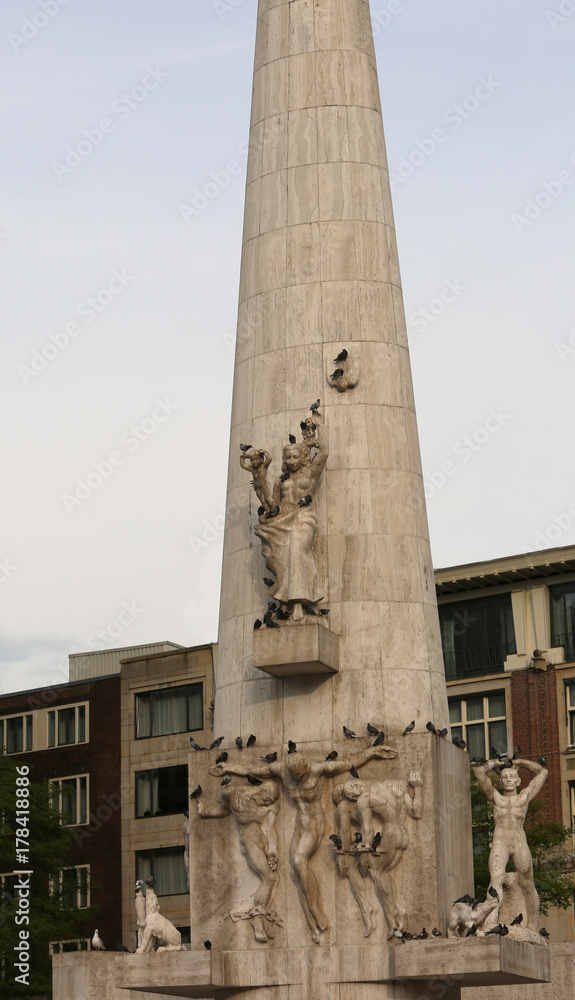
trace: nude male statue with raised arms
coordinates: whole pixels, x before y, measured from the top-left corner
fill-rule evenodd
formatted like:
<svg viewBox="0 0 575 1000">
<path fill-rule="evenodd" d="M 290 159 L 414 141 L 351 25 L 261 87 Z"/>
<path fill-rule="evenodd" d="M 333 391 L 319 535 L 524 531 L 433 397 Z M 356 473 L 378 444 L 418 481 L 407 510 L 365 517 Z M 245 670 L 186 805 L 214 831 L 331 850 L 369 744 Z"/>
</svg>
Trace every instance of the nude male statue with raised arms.
<svg viewBox="0 0 575 1000">
<path fill-rule="evenodd" d="M 322 800 L 325 778 L 339 775 L 348 772 L 352 763 L 359 767 L 374 759 L 393 759 L 398 752 L 384 745 L 379 747 L 371 747 L 351 758 L 334 761 L 319 761 L 309 760 L 297 752 L 289 754 L 285 762 L 278 761 L 260 766 L 221 764 L 210 769 L 210 773 L 220 776 L 227 774 L 265 778 L 276 778 L 282 781 L 287 794 L 295 804 L 297 812 L 290 853 L 291 868 L 302 907 L 314 942 L 320 943 L 320 934 L 328 929 L 329 921 L 322 908 L 318 882 L 309 862 L 318 849 L 325 834 L 326 823 Z"/>
<path fill-rule="evenodd" d="M 534 884 L 532 858 L 523 828 L 529 804 L 543 787 L 548 774 L 547 769 L 538 763 L 523 759 L 517 759 L 512 767 L 501 768 L 501 763 L 496 760 L 474 768 L 477 781 L 492 806 L 495 826 L 489 860 L 491 884 L 498 891 L 499 901 L 503 901 L 503 881 L 508 861 L 512 860 L 517 873 L 518 883 L 525 900 L 525 927 L 538 932 L 539 898 Z M 535 775 L 524 791 L 518 792 L 521 780 L 516 766 L 523 766 Z M 488 775 L 492 771 L 500 771 L 501 791 L 494 787 Z M 498 923 L 500 904 L 488 918 L 484 927 L 493 926 Z"/>
</svg>

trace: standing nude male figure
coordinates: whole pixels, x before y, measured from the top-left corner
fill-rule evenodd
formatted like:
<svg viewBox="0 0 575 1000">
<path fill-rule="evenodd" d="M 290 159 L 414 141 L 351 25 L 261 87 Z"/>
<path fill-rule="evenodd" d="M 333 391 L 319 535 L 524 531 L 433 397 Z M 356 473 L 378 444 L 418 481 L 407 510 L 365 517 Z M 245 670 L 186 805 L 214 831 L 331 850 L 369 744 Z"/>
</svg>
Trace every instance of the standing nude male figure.
<svg viewBox="0 0 575 1000">
<path fill-rule="evenodd" d="M 281 780 L 288 795 L 296 806 L 297 812 L 290 853 L 292 872 L 300 900 L 314 943 L 320 943 L 320 933 L 325 932 L 330 923 L 322 908 L 318 882 L 309 864 L 324 838 L 326 823 L 322 800 L 325 778 L 340 775 L 349 770 L 352 763 L 359 767 L 374 759 L 392 759 L 398 752 L 384 745 L 380 747 L 372 747 L 354 756 L 354 760 L 328 761 L 315 761 L 307 759 L 297 752 L 289 755 L 285 762 L 278 761 L 265 766 L 232 765 L 228 763 L 211 768 L 210 773 L 220 776 L 226 774 L 264 778 L 276 778 Z"/>
<path fill-rule="evenodd" d="M 512 860 L 517 873 L 518 884 L 523 894 L 525 902 L 525 927 L 538 932 L 539 898 L 534 884 L 532 858 L 523 827 L 529 805 L 544 785 L 548 772 L 545 767 L 529 760 L 517 759 L 515 765 L 520 765 L 532 772 L 534 776 L 527 788 L 519 792 L 521 779 L 515 766 L 502 769 L 499 761 L 490 761 L 486 764 L 473 768 L 477 781 L 492 806 L 495 826 L 489 860 L 491 884 L 498 891 L 499 901 L 503 901 L 503 882 L 508 861 Z M 493 786 L 488 774 L 499 769 L 502 793 Z M 485 922 L 484 929 L 498 923 L 500 904 Z"/>
<path fill-rule="evenodd" d="M 268 781 L 258 787 L 228 787 L 222 790 L 219 804 L 209 809 L 200 797 L 196 798 L 198 811 L 201 818 L 222 818 L 231 814 L 237 825 L 241 850 L 250 868 L 260 878 L 260 885 L 254 896 L 253 905 L 248 912 L 239 916 L 250 916 L 253 921 L 254 935 L 257 941 L 265 943 L 271 935 L 264 922 L 265 916 L 270 917 L 270 902 L 278 881 L 277 867 L 278 855 L 276 820 L 279 809 L 279 788 L 274 782 Z"/>
</svg>

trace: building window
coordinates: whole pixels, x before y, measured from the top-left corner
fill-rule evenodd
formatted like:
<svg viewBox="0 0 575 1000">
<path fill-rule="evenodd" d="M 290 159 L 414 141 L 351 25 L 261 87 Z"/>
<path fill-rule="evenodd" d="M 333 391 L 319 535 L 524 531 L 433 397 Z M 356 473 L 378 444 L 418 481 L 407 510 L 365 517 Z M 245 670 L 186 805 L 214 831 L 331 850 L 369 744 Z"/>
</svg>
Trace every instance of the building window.
<svg viewBox="0 0 575 1000">
<path fill-rule="evenodd" d="M 90 943 L 89 939 L 76 939 L 78 940 L 73 940 L 54 942 L 50 942 L 49 949 L 51 955 L 65 953 L 65 952 L 86 951 L 90 950 Z"/>
<path fill-rule="evenodd" d="M 477 757 L 490 758 L 492 747 L 500 753 L 507 753 L 507 742 L 505 691 L 498 691 L 466 698 L 449 698 L 449 708 L 452 737 L 456 736 L 466 741 L 469 754 L 471 758 Z"/>
<path fill-rule="evenodd" d="M 73 826 L 87 824 L 89 819 L 88 800 L 88 775 L 84 775 L 51 780 L 50 784 L 52 793 L 52 802 L 59 811 L 62 825 Z"/>
<path fill-rule="evenodd" d="M 17 876 L 11 873 L 9 874 L 0 874 L 0 908 L 2 908 L 6 905 L 10 905 L 16 903 L 16 891 L 14 887 Z"/>
<path fill-rule="evenodd" d="M 136 852 L 136 878 L 144 879 L 152 874 L 156 881 L 154 888 L 157 896 L 186 894 L 188 892 L 186 875 L 184 863 L 184 847 Z"/>
<path fill-rule="evenodd" d="M 182 813 L 188 804 L 188 770 L 187 765 L 176 766 L 138 772 L 135 775 L 136 799 L 136 818 Z"/>
<path fill-rule="evenodd" d="M 56 879 L 51 884 L 51 894 L 59 897 L 63 908 L 70 909 L 88 908 L 90 904 L 89 865 L 62 869 Z"/>
<path fill-rule="evenodd" d="M 2 745 L 5 746 L 6 754 L 12 754 L 30 751 L 33 749 L 33 716 L 31 714 L 10 717 L 0 720 L 0 737 Z"/>
<path fill-rule="evenodd" d="M 551 626 L 551 646 L 556 647 L 563 647 L 565 651 L 565 661 L 575 660 L 575 582 L 566 584 L 557 585 L 549 588 L 550 598 Z"/>
<path fill-rule="evenodd" d="M 78 743 L 83 743 L 87 741 L 87 704 L 82 704 L 49 711 L 48 716 L 48 747 L 63 746 Z"/>
<path fill-rule="evenodd" d="M 569 732 L 569 745 L 571 746 L 575 745 L 575 680 L 565 682 L 566 705 L 567 709 Z"/>
<path fill-rule="evenodd" d="M 439 605 L 439 610 L 446 679 L 449 680 L 503 671 L 506 657 L 517 652 L 510 593 L 497 596 Z"/>
<path fill-rule="evenodd" d="M 136 695 L 136 739 L 200 730 L 203 729 L 203 684 L 201 682 L 179 687 L 152 691 Z"/>
</svg>

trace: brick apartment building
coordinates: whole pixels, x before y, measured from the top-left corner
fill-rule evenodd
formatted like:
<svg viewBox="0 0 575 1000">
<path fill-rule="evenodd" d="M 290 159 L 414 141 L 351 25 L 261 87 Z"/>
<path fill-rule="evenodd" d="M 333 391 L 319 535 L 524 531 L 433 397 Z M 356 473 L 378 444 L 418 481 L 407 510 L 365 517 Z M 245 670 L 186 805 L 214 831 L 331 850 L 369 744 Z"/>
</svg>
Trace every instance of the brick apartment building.
<svg viewBox="0 0 575 1000">
<path fill-rule="evenodd" d="M 121 918 L 117 907 L 110 905 L 121 882 L 121 822 L 119 797 L 121 752 L 120 743 L 120 675 L 115 675 L 78 683 L 66 684 L 0 697 L 0 736 L 7 752 L 13 754 L 30 767 L 30 778 L 33 783 L 49 782 L 60 810 L 63 824 L 71 828 L 73 837 L 68 867 L 60 873 L 66 897 L 73 907 L 99 906 L 98 925 L 104 938 L 111 942 L 121 940 Z M 59 951 L 64 945 L 60 942 L 51 942 L 52 950 Z M 3 878 L 10 878 L 9 873 L 0 873 Z"/>
<path fill-rule="evenodd" d="M 70 683 L 0 697 L 0 742 L 8 754 L 28 764 L 33 783 L 49 781 L 64 824 L 72 829 L 73 841 L 68 865 L 60 874 L 68 904 L 79 909 L 98 905 L 97 927 L 109 950 L 120 941 L 133 950 L 136 938 L 133 898 L 135 877 L 154 870 L 163 913 L 181 929 L 183 941 L 189 940 L 189 896 L 185 878 L 182 812 L 188 802 L 187 762 L 190 733 L 202 742 L 211 736 L 213 701 L 214 647 L 210 645 L 186 649 L 171 642 L 70 656 Z M 89 948 L 94 928 L 86 926 L 85 938 L 74 942 L 49 941 L 52 952 Z M 0 873 L 0 889 L 12 873 Z"/>
</svg>

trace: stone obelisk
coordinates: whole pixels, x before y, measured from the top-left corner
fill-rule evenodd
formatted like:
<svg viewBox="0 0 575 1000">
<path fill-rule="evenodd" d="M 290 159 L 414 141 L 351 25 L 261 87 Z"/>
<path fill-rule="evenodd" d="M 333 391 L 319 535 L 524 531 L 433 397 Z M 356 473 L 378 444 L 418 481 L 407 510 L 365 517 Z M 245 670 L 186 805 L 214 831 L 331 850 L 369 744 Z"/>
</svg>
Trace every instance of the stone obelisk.
<svg viewBox="0 0 575 1000">
<path fill-rule="evenodd" d="M 212 754 L 190 754 L 190 788 L 200 787 L 191 835 L 192 949 L 209 937 L 219 985 L 235 997 L 256 1000 L 411 997 L 410 987 L 394 985 L 393 948 L 387 944 L 395 926 L 444 924 L 451 900 L 472 887 L 468 757 L 425 728 L 430 721 L 438 731 L 448 726 L 447 702 L 400 277 L 368 0 L 259 0 L 235 369 L 215 707 L 215 735 L 224 741 Z M 402 859 L 408 841 L 412 862 Z"/>
<path fill-rule="evenodd" d="M 375 710 L 385 727 L 398 728 L 415 719 L 417 732 L 431 719 L 439 729 L 447 726 L 447 703 L 402 294 L 369 8 L 367 0 L 259 0 L 244 231 L 228 486 L 228 521 L 224 545 L 216 708 L 217 732 L 257 732 L 260 740 L 310 739 L 309 718 L 313 718 L 315 739 L 331 739 L 345 723 L 358 724 Z M 318 525 L 313 544 L 330 630 L 338 636 L 338 672 L 326 681 L 266 678 L 253 664 L 253 626 L 272 596 L 262 580 L 268 575 L 256 534 L 258 498 L 250 493 L 249 478 L 238 462 L 243 442 L 274 455 L 269 477 L 280 474 L 281 451 L 318 396 L 329 435 L 329 459 L 314 502 Z M 342 391 L 328 382 L 343 348 L 348 351 L 347 366 L 359 376 L 355 387 Z"/>
</svg>

